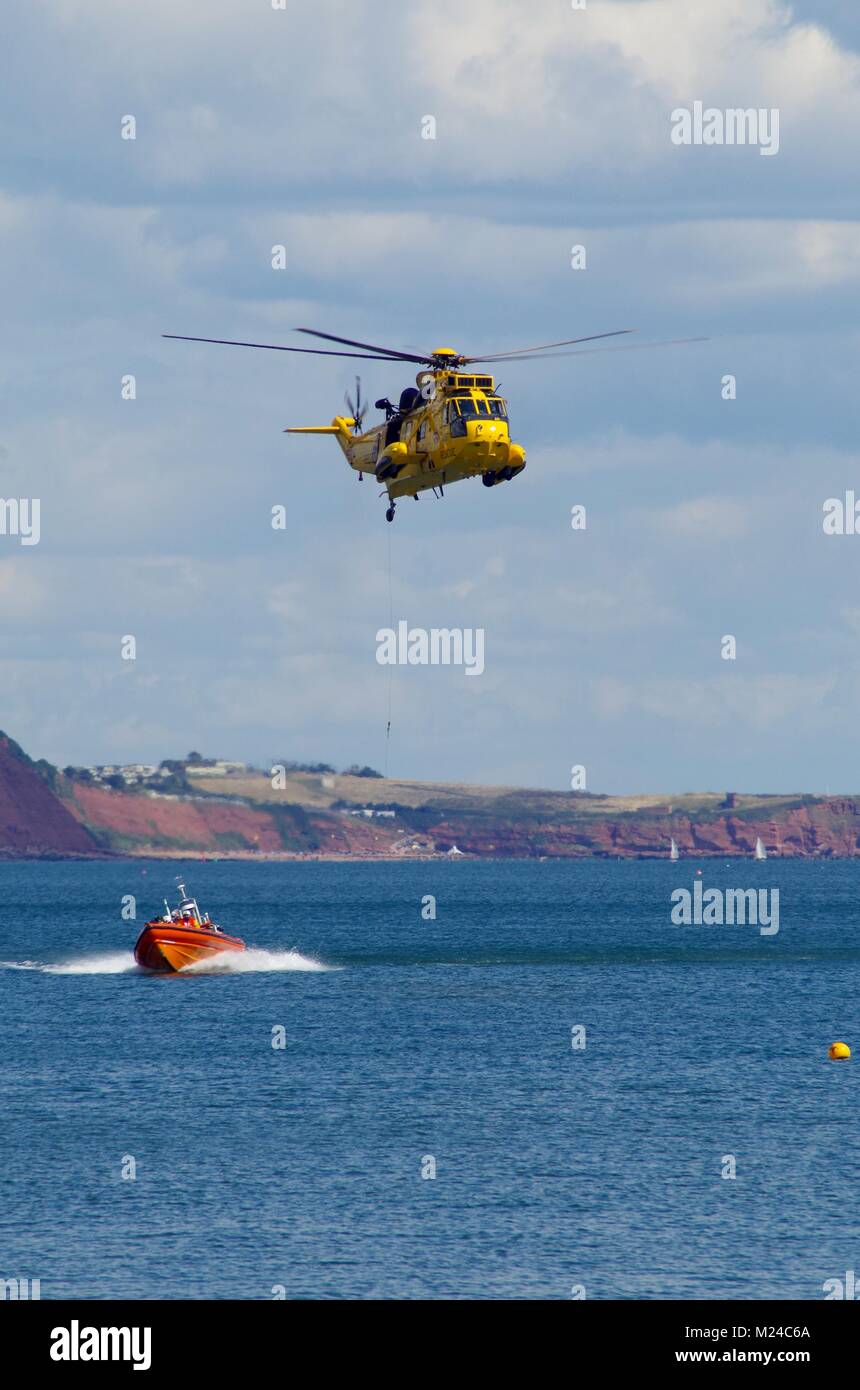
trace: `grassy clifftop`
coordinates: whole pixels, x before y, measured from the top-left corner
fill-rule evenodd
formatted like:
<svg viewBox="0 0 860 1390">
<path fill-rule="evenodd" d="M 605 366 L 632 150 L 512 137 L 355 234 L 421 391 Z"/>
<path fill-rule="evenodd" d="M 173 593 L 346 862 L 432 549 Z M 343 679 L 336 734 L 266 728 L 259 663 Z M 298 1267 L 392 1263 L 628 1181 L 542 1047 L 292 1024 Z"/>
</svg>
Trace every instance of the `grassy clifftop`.
<svg viewBox="0 0 860 1390">
<path fill-rule="evenodd" d="M 220 788 L 212 778 L 188 776 L 195 793 L 238 796 L 260 804 L 291 804 L 321 811 L 344 807 L 388 807 L 449 813 L 473 812 L 506 816 L 547 816 L 579 819 L 627 816 L 643 813 L 649 815 L 679 815 L 720 818 L 730 812 L 738 816 L 779 815 L 815 802 L 816 798 L 799 793 L 790 795 L 734 794 L 732 807 L 728 807 L 725 793 L 697 792 L 674 795 L 641 795 L 617 796 L 501 786 L 488 786 L 297 772 L 284 775 L 285 787 L 273 788 L 270 777 L 256 773 L 220 780 Z"/>
</svg>

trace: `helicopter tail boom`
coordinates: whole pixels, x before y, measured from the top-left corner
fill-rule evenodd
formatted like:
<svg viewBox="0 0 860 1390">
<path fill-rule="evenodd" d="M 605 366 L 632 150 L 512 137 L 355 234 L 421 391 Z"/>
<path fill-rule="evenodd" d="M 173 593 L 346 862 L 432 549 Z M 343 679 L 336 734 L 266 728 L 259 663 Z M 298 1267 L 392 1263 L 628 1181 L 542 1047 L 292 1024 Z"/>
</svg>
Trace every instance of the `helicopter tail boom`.
<svg viewBox="0 0 860 1390">
<path fill-rule="evenodd" d="M 347 457 L 354 438 L 352 431 L 356 423 L 355 419 L 350 416 L 335 416 L 330 425 L 324 426 L 302 427 L 290 427 L 283 432 L 288 433 L 326 435 L 334 436 Z"/>
<path fill-rule="evenodd" d="M 282 432 L 289 433 L 336 435 L 342 432 L 339 426 L 329 425 L 331 426 L 303 427 L 291 427 L 287 428 Z"/>
</svg>

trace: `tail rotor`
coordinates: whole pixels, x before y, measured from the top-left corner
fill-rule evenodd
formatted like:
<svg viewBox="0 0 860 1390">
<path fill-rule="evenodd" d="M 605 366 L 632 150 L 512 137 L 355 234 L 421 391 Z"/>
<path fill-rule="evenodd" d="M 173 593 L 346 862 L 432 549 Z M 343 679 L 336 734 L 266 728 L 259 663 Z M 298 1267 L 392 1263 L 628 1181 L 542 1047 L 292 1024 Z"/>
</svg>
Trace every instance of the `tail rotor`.
<svg viewBox="0 0 860 1390">
<path fill-rule="evenodd" d="M 353 431 L 356 435 L 361 432 L 363 419 L 368 407 L 367 402 L 362 400 L 361 379 L 357 376 L 355 380 L 355 401 L 351 399 L 349 392 L 345 393 L 345 400 L 350 416 L 354 419 Z"/>
</svg>

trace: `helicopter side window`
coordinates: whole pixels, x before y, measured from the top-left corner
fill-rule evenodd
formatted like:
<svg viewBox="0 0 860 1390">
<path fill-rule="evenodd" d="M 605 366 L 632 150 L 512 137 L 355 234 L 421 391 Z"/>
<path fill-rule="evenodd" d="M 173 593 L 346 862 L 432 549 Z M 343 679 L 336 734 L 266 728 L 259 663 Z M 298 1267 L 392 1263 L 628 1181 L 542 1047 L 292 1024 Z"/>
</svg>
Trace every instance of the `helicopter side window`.
<svg viewBox="0 0 860 1390">
<path fill-rule="evenodd" d="M 458 412 L 458 407 L 471 403 L 465 401 L 454 399 L 449 404 L 450 434 L 452 438 L 465 437 L 467 433 L 466 419 Z"/>
<path fill-rule="evenodd" d="M 491 415 L 501 418 L 507 418 L 507 413 L 504 401 L 498 398 L 490 398 L 488 402 L 489 408 Z"/>
</svg>

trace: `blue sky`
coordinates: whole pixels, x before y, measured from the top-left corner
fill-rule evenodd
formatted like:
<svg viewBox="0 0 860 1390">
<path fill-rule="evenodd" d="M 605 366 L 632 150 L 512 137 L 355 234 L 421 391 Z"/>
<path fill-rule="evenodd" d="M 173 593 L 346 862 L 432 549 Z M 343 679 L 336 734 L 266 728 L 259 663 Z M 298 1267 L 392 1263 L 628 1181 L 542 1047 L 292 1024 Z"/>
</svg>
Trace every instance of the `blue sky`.
<svg viewBox="0 0 860 1390">
<path fill-rule="evenodd" d="M 474 0 L 444 18 L 425 0 L 325 1 L 274 11 L 269 0 L 156 0 L 131 8 L 106 0 L 34 1 L 14 18 L 0 98 L 5 153 L 0 194 L 3 407 L 0 425 L 2 496 L 41 498 L 40 545 L 0 536 L 3 726 L 32 753 L 59 762 L 149 760 L 200 750 L 260 762 L 285 757 L 385 764 L 389 672 L 375 663 L 376 631 L 389 623 L 389 545 L 395 620 L 485 629 L 486 674 L 417 668 L 394 671 L 388 768 L 395 775 L 567 787 L 572 763 L 586 765 L 590 790 L 855 790 L 860 784 L 855 728 L 860 686 L 860 537 L 823 535 L 822 502 L 860 484 L 856 366 L 860 241 L 857 236 L 860 111 L 860 26 L 854 1 L 592 0 L 579 12 L 560 0 Z M 529 466 L 510 486 L 457 485 L 439 502 L 403 503 L 389 528 L 374 483 L 358 484 L 329 440 L 284 437 L 284 425 L 330 421 L 354 375 L 351 363 L 163 341 L 163 331 L 288 342 L 297 323 L 397 346 L 497 349 L 632 326 L 643 340 L 708 335 L 699 346 L 518 364 L 498 373 Z M 675 147 L 669 139 L 671 110 L 694 103 L 780 109 L 780 153 L 767 159 L 752 147 Z M 409 385 L 409 376 L 374 362 L 363 375 L 370 400 Z M 571 532 L 570 507 L 587 505 L 588 530 Z M 120 660 L 120 637 L 136 635 L 137 661 Z M 570 247 L 587 246 L 588 270 L 571 270 Z M 737 661 L 720 660 L 720 638 L 737 636 Z M 120 399 L 122 374 L 136 375 L 137 400 Z M 270 268 L 274 243 L 287 246 L 287 269 Z M 737 376 L 737 401 L 720 398 L 726 373 Z M 125 114 L 137 118 L 136 141 L 119 138 Z M 270 510 L 286 507 L 287 530 L 272 532 Z M 436 117 L 437 139 L 420 139 L 426 114 Z"/>
</svg>

